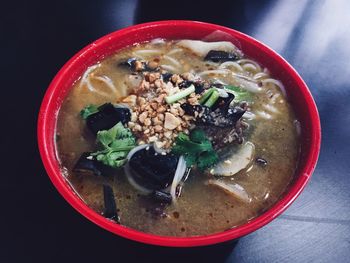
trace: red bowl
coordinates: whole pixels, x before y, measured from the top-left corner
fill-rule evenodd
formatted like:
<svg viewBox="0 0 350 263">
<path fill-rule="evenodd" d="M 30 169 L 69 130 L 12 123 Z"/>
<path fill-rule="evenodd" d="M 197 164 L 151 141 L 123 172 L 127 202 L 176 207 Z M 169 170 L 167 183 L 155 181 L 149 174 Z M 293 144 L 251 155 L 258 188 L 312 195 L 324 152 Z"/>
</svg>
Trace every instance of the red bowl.
<svg viewBox="0 0 350 263">
<path fill-rule="evenodd" d="M 299 195 L 309 180 L 314 169 L 319 155 L 321 135 L 319 115 L 314 101 L 306 84 L 291 65 L 270 48 L 258 41 L 244 34 L 228 28 L 212 24 L 190 21 L 162 21 L 142 24 L 129 27 L 112 33 L 103 37 L 84 48 L 68 61 L 57 74 L 49 86 L 42 103 L 38 120 L 38 141 L 41 157 L 50 179 L 61 194 L 77 211 L 93 222 L 107 230 L 126 238 L 145 243 L 164 246 L 184 247 L 208 245 L 238 238 L 258 229 L 268 223 L 282 213 Z M 106 219 L 87 206 L 74 192 L 61 172 L 54 141 L 57 115 L 63 100 L 74 83 L 88 67 L 96 63 L 105 57 L 124 47 L 156 38 L 175 39 L 202 39 L 210 34 L 212 40 L 228 40 L 239 46 L 246 55 L 254 59 L 270 70 L 273 77 L 279 79 L 284 83 L 289 100 L 292 105 L 297 117 L 301 124 L 301 157 L 294 181 L 282 198 L 266 212 L 245 224 L 223 232 L 204 236 L 188 237 L 175 237 L 161 236 L 149 234 L 116 224 Z"/>
</svg>

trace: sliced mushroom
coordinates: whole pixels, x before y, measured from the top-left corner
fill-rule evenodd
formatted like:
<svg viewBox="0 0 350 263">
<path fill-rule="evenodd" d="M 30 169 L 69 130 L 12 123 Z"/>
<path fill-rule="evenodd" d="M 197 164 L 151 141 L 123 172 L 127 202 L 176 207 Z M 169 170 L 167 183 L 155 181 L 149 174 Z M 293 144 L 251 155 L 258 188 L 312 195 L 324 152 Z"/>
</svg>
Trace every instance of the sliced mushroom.
<svg viewBox="0 0 350 263">
<path fill-rule="evenodd" d="M 240 171 L 247 167 L 252 160 L 253 159 L 254 147 L 255 149 L 254 144 L 250 142 L 246 142 L 245 144 L 240 147 L 238 151 L 231 153 L 226 157 L 221 157 L 222 161 L 217 164 L 211 169 L 211 173 L 215 175 L 224 176 L 230 176 L 234 175 Z"/>
<path fill-rule="evenodd" d="M 165 117 L 164 128 L 165 128 L 169 130 L 173 130 L 174 129 L 181 123 L 180 119 L 174 116 L 173 114 L 167 112 L 165 113 Z"/>
<path fill-rule="evenodd" d="M 224 51 L 229 52 L 233 52 L 237 50 L 236 46 L 235 46 L 230 42 L 226 41 L 212 42 L 207 42 L 196 40 L 182 40 L 177 43 L 178 47 L 179 46 L 189 49 L 199 56 L 203 57 L 203 58 L 212 50 Z"/>
</svg>

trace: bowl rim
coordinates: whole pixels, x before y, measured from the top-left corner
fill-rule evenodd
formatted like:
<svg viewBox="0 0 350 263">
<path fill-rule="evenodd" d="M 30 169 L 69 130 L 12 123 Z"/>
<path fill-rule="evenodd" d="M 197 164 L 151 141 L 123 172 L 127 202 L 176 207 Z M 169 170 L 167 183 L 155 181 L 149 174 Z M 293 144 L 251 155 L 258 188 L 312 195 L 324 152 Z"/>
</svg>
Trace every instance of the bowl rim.
<svg viewBox="0 0 350 263">
<path fill-rule="evenodd" d="M 136 241 L 144 243 L 162 246 L 183 247 L 201 246 L 214 244 L 223 242 L 238 238 L 248 234 L 260 228 L 273 220 L 288 208 L 291 204 L 299 195 L 309 181 L 314 170 L 319 156 L 321 140 L 321 133 L 320 120 L 317 108 L 313 98 L 306 84 L 293 67 L 281 56 L 271 48 L 257 40 L 245 34 L 230 28 L 210 23 L 186 20 L 166 20 L 139 24 L 115 31 L 102 37 L 88 45 L 73 56 L 58 72 L 50 84 L 43 98 L 38 117 L 37 130 L 38 145 L 41 158 L 47 174 L 58 191 L 71 206 L 75 208 L 78 212 L 97 225 L 117 235 Z M 55 104 L 55 91 L 59 86 L 65 76 L 85 55 L 93 50 L 97 46 L 115 39 L 130 31 L 137 32 L 147 27 L 168 26 L 168 27 L 185 26 L 191 27 L 202 26 L 209 27 L 216 30 L 221 30 L 230 34 L 244 39 L 270 55 L 277 62 L 284 65 L 287 71 L 297 83 L 303 94 L 307 102 L 306 106 L 311 119 L 311 136 L 310 149 L 305 166 L 288 191 L 282 198 L 263 214 L 244 224 L 226 231 L 208 235 L 189 237 L 183 237 L 161 236 L 142 232 L 120 225 L 116 224 L 100 215 L 87 206 L 71 189 L 58 167 L 58 163 L 55 155 L 50 148 L 50 140 L 53 140 L 52 133 L 47 128 L 49 119 L 52 118 L 53 109 L 57 107 Z"/>
</svg>

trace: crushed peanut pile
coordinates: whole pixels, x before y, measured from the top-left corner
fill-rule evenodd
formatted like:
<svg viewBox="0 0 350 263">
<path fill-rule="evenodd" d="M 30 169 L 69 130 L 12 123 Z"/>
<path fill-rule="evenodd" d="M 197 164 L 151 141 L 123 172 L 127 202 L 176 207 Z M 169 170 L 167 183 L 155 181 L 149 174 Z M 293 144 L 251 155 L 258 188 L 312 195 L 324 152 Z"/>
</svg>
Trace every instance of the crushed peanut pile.
<svg viewBox="0 0 350 263">
<path fill-rule="evenodd" d="M 176 74 L 172 75 L 170 80 L 164 83 L 162 76 L 159 72 L 146 72 L 142 74 L 144 78 L 138 88 L 133 91 L 132 94 L 122 100 L 122 102 L 128 104 L 132 111 L 131 121 L 128 124 L 128 126 L 138 138 L 138 144 L 151 143 L 155 143 L 158 148 L 169 149 L 180 131 L 188 134 L 190 129 L 194 127 L 193 121 L 194 117 L 185 114 L 184 110 L 179 106 L 186 102 L 193 105 L 198 104 L 199 95 L 192 93 L 187 97 L 172 104 L 167 104 L 164 97 L 177 93 L 180 89 L 178 85 L 186 79 L 194 78 L 192 74 L 187 73 L 180 76 Z"/>
</svg>

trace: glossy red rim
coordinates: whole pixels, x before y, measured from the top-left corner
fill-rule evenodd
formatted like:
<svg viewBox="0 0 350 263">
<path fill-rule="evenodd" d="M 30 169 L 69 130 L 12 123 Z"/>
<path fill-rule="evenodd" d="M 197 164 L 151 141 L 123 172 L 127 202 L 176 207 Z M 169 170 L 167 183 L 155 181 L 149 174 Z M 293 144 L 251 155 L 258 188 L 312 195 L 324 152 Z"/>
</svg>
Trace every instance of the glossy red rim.
<svg viewBox="0 0 350 263">
<path fill-rule="evenodd" d="M 38 120 L 38 143 L 42 161 L 51 180 L 60 193 L 77 211 L 96 224 L 109 231 L 126 238 L 145 243 L 164 246 L 185 247 L 209 245 L 238 238 L 254 231 L 268 223 L 282 213 L 299 195 L 309 180 L 316 165 L 320 149 L 321 137 L 320 121 L 316 105 L 306 84 L 294 69 L 279 55 L 270 48 L 253 38 L 232 29 L 213 24 L 193 21 L 180 21 L 175 20 L 154 22 L 136 25 L 114 32 L 101 38 L 84 48 L 68 61 L 57 74 L 46 91 L 40 110 Z M 72 84 L 88 67 L 104 57 L 125 46 L 159 37 L 169 39 L 182 39 L 186 38 L 199 39 L 217 30 L 239 42 L 243 51 L 270 69 L 275 76 L 279 76 L 283 83 L 288 82 L 287 91 L 297 116 L 301 120 L 302 134 L 302 151 L 300 163 L 293 183 L 287 192 L 274 206 L 258 217 L 245 224 L 227 231 L 210 235 L 184 238 L 153 235 L 118 225 L 106 219 L 89 208 L 73 191 L 63 176 L 56 156 L 54 138 L 57 114 L 62 101 Z"/>
</svg>

